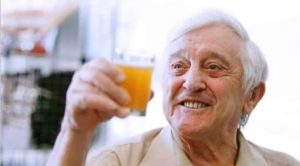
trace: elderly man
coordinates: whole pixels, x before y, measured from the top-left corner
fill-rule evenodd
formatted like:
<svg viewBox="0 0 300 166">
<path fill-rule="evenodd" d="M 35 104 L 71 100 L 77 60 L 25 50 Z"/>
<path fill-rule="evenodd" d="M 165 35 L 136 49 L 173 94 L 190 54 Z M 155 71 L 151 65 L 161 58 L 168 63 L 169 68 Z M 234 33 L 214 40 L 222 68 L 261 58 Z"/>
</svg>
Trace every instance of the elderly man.
<svg viewBox="0 0 300 166">
<path fill-rule="evenodd" d="M 88 162 L 89 165 L 130 166 L 156 166 L 160 165 L 169 166 L 190 166 L 194 165 L 201 166 L 211 165 L 230 166 L 245 166 L 249 165 L 264 166 L 300 165 L 298 161 L 288 155 L 258 146 L 246 140 L 239 129 L 241 126 L 245 125 L 249 116 L 264 94 L 265 90 L 265 82 L 267 75 L 267 65 L 264 58 L 257 47 L 249 38 L 247 33 L 239 22 L 232 17 L 219 11 L 212 10 L 201 13 L 186 22 L 171 36 L 162 62 L 164 70 L 163 84 L 164 96 L 164 114 L 170 125 L 161 129 L 157 129 L 147 132 L 142 135 L 104 150 Z M 102 59 L 89 62 L 76 72 L 68 91 L 66 110 L 61 130 L 47 165 L 84 165 L 87 152 L 94 132 L 98 124 L 107 121 L 113 116 L 126 117 L 129 113 L 128 109 L 123 106 L 129 99 L 128 93 L 118 86 L 125 78 L 119 68 L 107 61 Z"/>
</svg>

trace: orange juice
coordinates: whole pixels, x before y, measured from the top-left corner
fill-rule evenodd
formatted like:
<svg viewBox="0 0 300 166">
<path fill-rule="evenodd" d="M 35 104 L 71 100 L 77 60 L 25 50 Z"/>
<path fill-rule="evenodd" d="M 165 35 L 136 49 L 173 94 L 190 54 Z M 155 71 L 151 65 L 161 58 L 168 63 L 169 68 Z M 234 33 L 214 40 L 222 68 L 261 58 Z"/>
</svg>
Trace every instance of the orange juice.
<svg viewBox="0 0 300 166">
<path fill-rule="evenodd" d="M 153 67 L 136 66 L 122 65 L 118 64 L 124 72 L 126 76 L 126 80 L 123 82 L 121 86 L 125 88 L 128 92 L 130 94 L 131 100 L 127 105 L 129 107 L 133 110 L 136 111 L 140 111 L 138 112 L 144 113 L 144 112 L 146 108 L 148 100 L 149 101 L 151 93 L 150 86 L 151 88 L 151 81 L 152 71 Z"/>
</svg>

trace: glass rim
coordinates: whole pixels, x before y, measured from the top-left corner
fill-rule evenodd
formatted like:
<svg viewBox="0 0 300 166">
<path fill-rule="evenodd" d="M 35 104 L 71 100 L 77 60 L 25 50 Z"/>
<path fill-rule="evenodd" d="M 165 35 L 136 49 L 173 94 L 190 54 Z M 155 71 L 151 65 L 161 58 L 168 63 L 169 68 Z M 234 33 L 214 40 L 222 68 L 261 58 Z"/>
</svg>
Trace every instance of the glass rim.
<svg viewBox="0 0 300 166">
<path fill-rule="evenodd" d="M 154 66 L 155 60 L 155 54 L 153 54 L 142 52 L 124 51 L 116 51 L 115 55 L 113 56 L 112 61 L 117 64 L 124 65 L 145 66 Z"/>
</svg>

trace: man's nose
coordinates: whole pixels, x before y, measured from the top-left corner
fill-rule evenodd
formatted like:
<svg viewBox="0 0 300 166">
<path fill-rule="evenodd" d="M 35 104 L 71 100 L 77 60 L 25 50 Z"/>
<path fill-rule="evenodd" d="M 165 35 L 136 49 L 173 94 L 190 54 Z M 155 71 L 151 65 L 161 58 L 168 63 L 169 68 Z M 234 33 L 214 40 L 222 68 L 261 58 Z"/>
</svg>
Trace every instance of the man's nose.
<svg viewBox="0 0 300 166">
<path fill-rule="evenodd" d="M 183 87 L 191 91 L 197 91 L 202 90 L 206 88 L 206 84 L 203 73 L 197 68 L 190 68 L 188 72 L 186 74 L 184 79 Z"/>
</svg>

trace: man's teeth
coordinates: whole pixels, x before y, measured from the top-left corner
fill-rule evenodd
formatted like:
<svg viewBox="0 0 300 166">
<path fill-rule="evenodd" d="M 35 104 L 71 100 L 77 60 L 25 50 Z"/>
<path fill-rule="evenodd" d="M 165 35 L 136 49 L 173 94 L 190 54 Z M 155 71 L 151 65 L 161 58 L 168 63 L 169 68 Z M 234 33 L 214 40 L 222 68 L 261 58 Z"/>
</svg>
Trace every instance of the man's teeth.
<svg viewBox="0 0 300 166">
<path fill-rule="evenodd" d="M 184 104 L 184 106 L 192 109 L 199 109 L 205 107 L 205 104 L 199 102 L 193 101 L 185 101 Z"/>
</svg>

